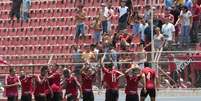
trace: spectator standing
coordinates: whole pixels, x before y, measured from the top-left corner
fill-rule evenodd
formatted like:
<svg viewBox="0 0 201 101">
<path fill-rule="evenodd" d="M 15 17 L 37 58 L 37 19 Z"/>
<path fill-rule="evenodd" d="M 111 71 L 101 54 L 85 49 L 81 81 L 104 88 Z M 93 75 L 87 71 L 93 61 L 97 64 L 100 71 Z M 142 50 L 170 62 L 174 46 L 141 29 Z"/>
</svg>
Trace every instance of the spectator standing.
<svg viewBox="0 0 201 101">
<path fill-rule="evenodd" d="M 165 22 L 162 26 L 162 31 L 164 38 L 167 42 L 168 45 L 175 41 L 174 34 L 175 36 L 175 27 L 170 21 L 168 15 L 166 18 L 165 16 L 165 20 L 164 18 Z M 158 48 L 161 46 L 157 47 Z"/>
<path fill-rule="evenodd" d="M 192 11 L 193 22 L 191 32 L 190 36 L 191 34 L 191 42 L 194 43 L 198 41 L 197 37 L 199 28 L 200 18 L 201 12 L 201 8 L 194 0 L 193 6 L 191 11 Z"/>
<path fill-rule="evenodd" d="M 121 3 L 120 7 L 118 7 L 119 15 L 119 21 L 118 25 L 119 31 L 124 30 L 127 28 L 128 12 L 128 7 L 126 5 L 126 1 L 122 0 Z"/>
<path fill-rule="evenodd" d="M 147 23 L 151 18 L 151 10 L 150 5 L 146 5 L 145 8 L 144 15 L 144 19 Z"/>
<path fill-rule="evenodd" d="M 164 38 L 162 33 L 161 35 L 160 28 L 158 27 L 155 28 L 154 42 L 154 47 L 155 51 L 159 51 L 162 47 L 164 43 Z"/>
<path fill-rule="evenodd" d="M 15 16 L 19 22 L 20 16 L 20 10 L 22 2 L 22 0 L 12 0 L 12 5 L 10 15 L 11 20 L 13 20 L 14 15 Z"/>
<path fill-rule="evenodd" d="M 94 30 L 93 40 L 95 44 L 96 44 L 100 43 L 101 39 L 102 34 L 101 36 L 102 31 L 102 27 L 101 20 L 99 16 L 97 16 L 90 27 Z"/>
<path fill-rule="evenodd" d="M 111 26 L 112 22 L 111 19 L 113 18 L 114 14 L 114 9 L 113 11 L 112 4 L 110 2 L 108 5 L 109 14 L 108 21 L 108 26 L 107 30 L 109 34 L 111 31 Z"/>
<path fill-rule="evenodd" d="M 31 0 L 23 0 L 22 7 L 22 19 L 25 21 L 27 21 L 30 16 L 29 15 L 29 10 L 31 6 Z"/>
<path fill-rule="evenodd" d="M 144 44 L 145 40 L 145 33 L 144 32 L 147 27 L 148 27 L 148 23 L 142 18 L 141 19 L 142 26 L 141 37 L 141 43 Z"/>
<path fill-rule="evenodd" d="M 101 6 L 102 8 L 100 14 L 102 23 L 103 33 L 107 33 L 108 31 L 108 20 L 110 16 L 108 7 L 107 6 L 105 3 L 102 3 Z"/>
<path fill-rule="evenodd" d="M 79 38 L 82 37 L 84 38 L 85 37 L 84 33 L 85 35 L 85 23 L 84 22 L 86 18 L 86 15 L 83 9 L 85 7 L 83 5 L 79 5 L 78 8 L 78 12 L 77 10 L 75 18 L 76 22 L 76 29 L 75 42 L 78 42 Z"/>
<path fill-rule="evenodd" d="M 184 45 L 185 45 L 189 42 L 189 38 L 190 30 L 192 27 L 192 15 L 191 10 L 190 12 L 186 6 L 185 5 L 180 13 L 180 16 L 177 22 L 176 23 L 176 27 L 180 21 L 181 23 L 181 37 L 180 42 Z"/>
</svg>

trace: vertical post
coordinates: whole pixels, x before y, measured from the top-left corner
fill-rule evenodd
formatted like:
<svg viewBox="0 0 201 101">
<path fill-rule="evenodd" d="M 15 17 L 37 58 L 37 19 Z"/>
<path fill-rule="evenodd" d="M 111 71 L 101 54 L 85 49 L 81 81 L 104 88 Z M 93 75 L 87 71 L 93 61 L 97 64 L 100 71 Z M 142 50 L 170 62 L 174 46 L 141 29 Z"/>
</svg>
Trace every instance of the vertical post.
<svg viewBox="0 0 201 101">
<path fill-rule="evenodd" d="M 154 37 L 153 33 L 154 35 L 153 30 L 154 30 L 153 27 L 154 26 L 153 23 L 153 15 L 154 17 L 153 13 L 154 15 L 153 8 L 153 0 L 150 0 L 151 10 L 151 60 L 153 64 L 154 62 Z"/>
</svg>

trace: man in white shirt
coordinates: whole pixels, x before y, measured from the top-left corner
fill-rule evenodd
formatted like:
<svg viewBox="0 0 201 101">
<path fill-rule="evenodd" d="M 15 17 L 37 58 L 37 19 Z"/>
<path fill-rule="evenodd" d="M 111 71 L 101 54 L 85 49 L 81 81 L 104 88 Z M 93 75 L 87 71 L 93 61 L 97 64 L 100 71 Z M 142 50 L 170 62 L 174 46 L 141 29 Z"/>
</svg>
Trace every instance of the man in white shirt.
<svg viewBox="0 0 201 101">
<path fill-rule="evenodd" d="M 168 43 L 169 44 L 175 41 L 175 27 L 170 21 L 169 17 L 165 17 L 165 22 L 162 26 L 162 32 L 164 36 L 164 38 Z"/>
<path fill-rule="evenodd" d="M 108 31 L 108 19 L 110 15 L 109 12 L 109 10 L 105 3 L 102 3 L 101 6 L 102 8 L 100 14 L 102 22 L 103 33 L 107 33 Z"/>
</svg>

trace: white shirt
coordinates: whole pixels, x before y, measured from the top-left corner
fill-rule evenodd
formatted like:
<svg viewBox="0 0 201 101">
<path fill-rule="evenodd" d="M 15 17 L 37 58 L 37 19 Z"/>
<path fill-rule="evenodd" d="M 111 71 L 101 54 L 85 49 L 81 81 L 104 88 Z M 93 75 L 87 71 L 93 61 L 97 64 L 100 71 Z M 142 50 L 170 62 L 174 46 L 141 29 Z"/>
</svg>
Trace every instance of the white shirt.
<svg viewBox="0 0 201 101">
<path fill-rule="evenodd" d="M 109 17 L 109 9 L 106 7 L 105 6 L 103 14 L 105 17 Z"/>
<path fill-rule="evenodd" d="M 183 25 L 187 26 L 185 25 L 189 26 L 190 24 L 190 18 L 192 15 L 191 11 L 187 11 L 185 14 L 182 10 L 180 13 L 180 15 L 182 18 L 182 25 Z"/>
<path fill-rule="evenodd" d="M 168 24 L 163 24 L 162 27 L 162 32 L 164 36 L 164 40 L 165 39 L 169 41 L 172 41 L 173 39 L 173 33 L 175 32 L 175 28 L 173 24 L 171 23 L 166 23 Z"/>
<path fill-rule="evenodd" d="M 128 7 L 126 5 L 125 7 L 121 7 L 117 8 L 119 9 L 120 16 L 118 17 L 120 17 L 128 12 Z"/>
<path fill-rule="evenodd" d="M 145 41 L 145 39 L 144 30 L 148 27 L 148 23 L 145 23 L 145 25 L 142 24 L 141 26 L 142 30 L 141 35 L 141 40 Z"/>
</svg>

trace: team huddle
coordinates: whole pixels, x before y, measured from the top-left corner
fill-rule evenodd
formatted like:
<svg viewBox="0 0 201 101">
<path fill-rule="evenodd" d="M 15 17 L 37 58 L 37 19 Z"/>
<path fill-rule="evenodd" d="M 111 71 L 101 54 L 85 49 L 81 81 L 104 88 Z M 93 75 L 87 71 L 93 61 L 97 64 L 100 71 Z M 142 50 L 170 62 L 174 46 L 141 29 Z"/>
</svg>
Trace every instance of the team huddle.
<svg viewBox="0 0 201 101">
<path fill-rule="evenodd" d="M 126 82 L 125 91 L 126 97 L 125 101 L 139 101 L 138 88 L 139 88 L 138 83 L 142 83 L 143 86 L 141 90 L 140 97 L 140 101 L 144 101 L 148 94 L 151 98 L 151 101 L 155 101 L 156 91 L 155 93 L 156 81 L 156 74 L 154 70 L 149 65 L 149 63 L 145 63 L 145 68 L 141 69 L 137 64 L 131 64 L 129 68 L 123 73 L 115 69 L 112 63 L 105 64 L 101 63 L 99 68 L 95 68 L 87 61 L 83 66 L 80 71 L 80 76 L 76 76 L 74 72 L 67 68 L 59 68 L 59 65 L 56 64 L 50 67 L 46 66 L 41 67 L 40 75 L 28 74 L 21 70 L 19 77 L 15 74 L 15 69 L 10 67 L 10 73 L 5 79 L 4 91 L 6 98 L 7 96 L 7 101 L 18 101 L 18 86 L 21 85 L 21 101 L 32 101 L 32 95 L 34 95 L 35 101 L 61 101 L 65 100 L 70 101 L 79 101 L 79 98 L 82 97 L 84 101 L 94 101 L 94 95 L 92 87 L 94 82 L 98 77 L 98 76 L 102 74 L 100 82 L 101 86 L 106 89 L 105 97 L 105 101 L 118 101 L 119 79 L 125 77 Z"/>
</svg>

